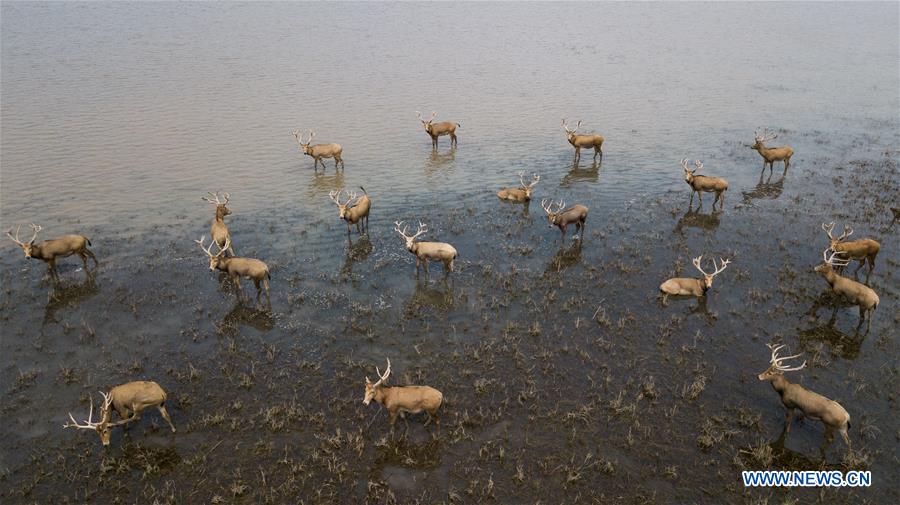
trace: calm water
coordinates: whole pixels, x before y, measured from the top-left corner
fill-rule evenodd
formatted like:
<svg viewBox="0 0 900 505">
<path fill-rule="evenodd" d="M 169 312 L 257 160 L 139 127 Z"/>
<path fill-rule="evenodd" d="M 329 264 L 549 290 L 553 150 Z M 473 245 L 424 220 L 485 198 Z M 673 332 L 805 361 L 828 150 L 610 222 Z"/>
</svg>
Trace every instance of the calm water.
<svg viewBox="0 0 900 505">
<path fill-rule="evenodd" d="M 825 500 L 896 503 L 899 425 L 896 420 L 898 240 L 889 209 L 900 201 L 897 165 L 900 136 L 899 4 L 326 4 L 4 3 L 0 7 L 0 228 L 38 221 L 46 238 L 75 231 L 90 236 L 102 264 L 95 283 L 84 283 L 79 261 L 63 260 L 63 288 L 53 294 L 42 263 L 26 261 L 9 240 L 2 248 L 0 374 L 5 392 L 0 473 L 6 502 L 110 500 L 117 481 L 125 502 L 291 501 L 370 502 L 513 502 L 597 500 L 718 503 L 820 496 L 797 491 L 744 492 L 738 481 L 741 467 L 872 469 L 876 484 L 871 490 L 827 492 Z M 882 298 L 869 334 L 855 334 L 856 310 L 841 307 L 832 323 L 825 283 L 810 270 L 821 259 L 823 220 L 848 223 L 883 246 L 870 284 Z M 783 411 L 772 389 L 754 378 L 767 365 L 770 339 L 810 356 L 811 367 L 791 378 L 841 402 L 854 417 L 852 436 L 860 461 L 847 461 L 840 441 L 821 456 L 822 424 L 806 421 L 778 444 Z M 138 378 L 158 380 L 169 392 L 178 435 L 168 435 L 153 412 L 105 452 L 93 435 L 59 430 L 67 411 L 85 412 L 88 392 Z M 261 258 L 273 267 L 273 311 L 265 314 L 240 305 L 206 265 L 193 240 L 208 232 L 212 209 L 199 198 L 214 189 L 231 192 L 229 224 L 238 253 Z M 361 406 L 362 382 L 389 355 L 397 383 L 430 383 L 448 396 L 443 433 L 432 440 L 415 417 L 408 432 L 389 436 L 384 412 Z M 540 208 L 498 204 L 496 189 L 516 183 L 519 169 L 542 174 L 536 194 L 590 207 L 584 247 L 561 246 Z M 398 219 L 429 223 L 427 239 L 450 241 L 460 252 L 459 270 L 450 281 L 415 279 L 413 261 L 392 229 Z M 682 300 L 660 307 L 655 287 L 677 271 L 692 275 L 689 258 L 704 253 L 735 258 L 704 304 Z M 702 157 L 707 171 L 731 181 L 724 213 L 690 210 L 678 159 Z M 327 191 L 363 185 L 373 199 L 370 240 L 348 240 Z M 760 180 L 761 158 L 743 145 L 765 124 L 796 151 L 787 176 Z M 341 142 L 347 169 L 315 173 L 289 132 L 314 127 L 318 142 Z M 564 116 L 606 137 L 602 165 L 585 156 L 577 167 L 559 124 Z M 415 117 L 416 109 L 461 124 L 458 150 L 443 137 L 436 153 Z M 767 466 L 748 455 L 767 444 L 775 454 Z M 706 389 L 693 399 L 684 387 L 701 381 Z M 599 304 L 611 324 L 591 320 Z"/>
</svg>

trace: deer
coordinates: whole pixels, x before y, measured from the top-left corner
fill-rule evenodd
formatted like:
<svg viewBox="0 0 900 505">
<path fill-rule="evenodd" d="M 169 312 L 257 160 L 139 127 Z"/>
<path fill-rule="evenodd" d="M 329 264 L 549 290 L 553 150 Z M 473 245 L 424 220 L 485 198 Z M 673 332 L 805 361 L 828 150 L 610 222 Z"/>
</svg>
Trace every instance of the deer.
<svg viewBox="0 0 900 505">
<path fill-rule="evenodd" d="M 715 197 L 713 207 L 721 200 L 720 209 L 724 207 L 724 194 L 727 190 L 729 185 L 726 180 L 718 177 L 699 175 L 695 175 L 697 171 L 702 169 L 704 164 L 699 160 L 695 160 L 695 170 L 688 169 L 687 158 L 681 160 L 684 176 L 684 181 L 692 188 L 691 199 L 691 204 L 695 193 L 697 194 L 702 207 L 702 192 L 715 192 Z"/>
<path fill-rule="evenodd" d="M 577 163 L 580 159 L 580 150 L 583 148 L 594 149 L 594 161 L 598 156 L 602 156 L 602 145 L 604 141 L 604 136 L 593 134 L 584 135 L 575 133 L 582 124 L 581 120 L 578 121 L 574 129 L 569 129 L 566 119 L 562 119 L 562 127 L 565 131 L 566 138 L 575 150 L 575 162 Z"/>
<path fill-rule="evenodd" d="M 767 127 L 761 134 L 759 127 L 755 133 L 755 143 L 749 147 L 757 151 L 764 158 L 763 172 L 768 164 L 771 173 L 773 169 L 773 163 L 776 161 L 783 161 L 784 165 L 784 171 L 786 172 L 789 166 L 790 160 L 793 154 L 793 149 L 788 146 L 783 146 L 775 148 L 769 148 L 765 147 L 764 143 L 773 140 L 777 138 L 777 134 L 770 132 Z"/>
<path fill-rule="evenodd" d="M 329 192 L 329 196 L 338 208 L 339 214 L 339 218 L 346 221 L 348 234 L 349 236 L 351 224 L 355 224 L 357 228 L 358 233 L 368 232 L 368 226 L 369 212 L 371 203 L 366 191 L 361 185 L 360 188 L 363 192 L 363 196 L 358 197 L 356 191 L 348 192 L 345 190 L 333 190 Z M 341 203 L 340 198 L 343 192 L 347 192 L 347 200 Z"/>
<path fill-rule="evenodd" d="M 499 199 L 509 201 L 520 203 L 529 202 L 531 199 L 534 186 L 540 181 L 540 175 L 532 174 L 532 181 L 526 184 L 524 180 L 525 171 L 520 171 L 518 174 L 520 181 L 520 187 L 517 188 L 511 187 L 501 189 L 497 194 Z"/>
<path fill-rule="evenodd" d="M 211 239 L 220 247 L 224 247 L 227 241 L 229 245 L 228 251 L 231 256 L 235 256 L 233 245 L 230 241 L 231 238 L 229 230 L 224 221 L 224 217 L 230 215 L 231 211 L 226 206 L 230 198 L 230 194 L 217 192 L 216 193 L 208 192 L 209 197 L 200 197 L 203 201 L 216 206 L 216 210 L 215 217 L 211 225 L 210 231 Z"/>
<path fill-rule="evenodd" d="M 832 232 L 836 223 L 832 222 L 828 224 L 822 223 L 822 228 L 827 234 L 829 241 L 829 249 L 841 254 L 841 258 L 849 261 L 856 260 L 860 262 L 854 273 L 855 276 L 859 269 L 868 262 L 869 268 L 869 275 L 873 271 L 876 257 L 880 250 L 880 245 L 877 241 L 868 238 L 851 241 L 845 241 L 843 240 L 853 234 L 853 229 L 845 224 L 843 233 L 837 238 L 833 237 Z"/>
<path fill-rule="evenodd" d="M 342 145 L 335 143 L 310 145 L 316 134 L 314 130 L 308 128 L 309 137 L 305 144 L 303 141 L 303 136 L 299 130 L 293 130 L 293 134 L 299 145 L 300 151 L 314 159 L 314 169 L 317 170 L 318 164 L 321 163 L 324 171 L 326 168 L 323 158 L 329 159 L 334 157 L 335 163 L 335 170 L 337 170 L 339 162 L 343 171 L 344 163 L 342 159 Z"/>
<path fill-rule="evenodd" d="M 6 235 L 20 246 L 28 259 L 40 259 L 47 263 L 50 276 L 53 280 L 58 281 L 59 276 L 55 260 L 77 254 L 82 260 L 86 275 L 90 278 L 91 274 L 87 266 L 87 258 L 90 257 L 93 261 L 95 268 L 100 265 L 94 253 L 87 247 L 92 245 L 89 239 L 82 235 L 65 235 L 35 244 L 38 233 L 42 230 L 41 226 L 33 223 L 29 226 L 33 229 L 33 236 L 26 242 L 20 241 L 19 236 L 20 224 L 16 229 L 15 236 L 11 235 L 12 229 L 6 231 Z"/>
<path fill-rule="evenodd" d="M 455 130 L 461 127 L 460 123 L 452 122 L 444 122 L 434 123 L 437 112 L 433 110 L 431 118 L 427 120 L 423 119 L 420 112 L 416 110 L 416 115 L 425 130 L 430 136 L 432 140 L 433 150 L 436 150 L 438 146 L 438 140 L 440 136 L 450 135 L 451 148 L 457 146 L 458 142 Z"/>
<path fill-rule="evenodd" d="M 437 412 L 443 401 L 443 396 L 441 392 L 431 386 L 411 386 L 391 387 L 384 385 L 391 373 L 391 362 L 387 358 L 387 367 L 383 375 L 376 365 L 376 371 L 379 376 L 379 380 L 373 384 L 366 375 L 365 391 L 363 404 L 368 406 L 373 399 L 387 409 L 389 413 L 389 422 L 392 430 L 398 415 L 405 420 L 405 413 L 418 414 L 424 411 L 427 415 L 426 426 L 433 420 L 439 427 L 440 421 Z"/>
<path fill-rule="evenodd" d="M 671 278 L 667 280 L 659 286 L 659 290 L 663 293 L 663 305 L 667 304 L 668 296 L 673 295 L 704 297 L 706 293 L 712 286 L 714 277 L 726 269 L 728 265 L 732 261 L 720 258 L 720 266 L 717 266 L 714 259 L 712 261 L 714 269 L 713 273 L 706 273 L 702 268 L 701 264 L 703 255 L 693 259 L 692 262 L 695 267 L 703 276 L 702 278 Z"/>
<path fill-rule="evenodd" d="M 100 392 L 103 398 L 99 422 L 93 422 L 93 402 L 92 397 L 88 419 L 80 425 L 69 412 L 70 422 L 66 423 L 63 428 L 89 429 L 95 431 L 99 434 L 102 445 L 108 446 L 110 442 L 111 428 L 139 420 L 143 411 L 151 407 L 156 407 L 169 425 L 172 432 L 177 432 L 165 407 L 167 396 L 165 392 L 156 382 L 148 381 L 134 381 L 114 387 L 107 393 Z M 121 420 L 111 423 L 112 412 L 114 408 Z"/>
<path fill-rule="evenodd" d="M 850 426 L 850 415 L 839 403 L 807 389 L 800 385 L 789 382 L 784 376 L 784 372 L 797 371 L 802 369 L 807 365 L 805 360 L 801 365 L 792 367 L 784 365 L 784 361 L 800 357 L 802 353 L 791 356 L 779 357 L 778 352 L 786 346 L 780 345 L 767 344 L 771 352 L 770 367 L 758 375 L 759 381 L 769 381 L 774 389 L 780 396 L 782 403 L 787 410 L 785 424 L 785 433 L 789 433 L 795 410 L 799 409 L 804 416 L 813 419 L 819 420 L 825 425 L 825 436 L 830 444 L 833 440 L 833 431 L 837 429 L 848 446 L 848 450 L 852 450 L 851 442 L 848 433 Z"/>
<path fill-rule="evenodd" d="M 824 249 L 823 254 L 823 263 L 814 267 L 814 271 L 820 274 L 829 284 L 833 293 L 853 304 L 858 306 L 860 318 L 858 328 L 869 314 L 867 328 L 871 325 L 871 315 L 878 306 L 880 299 L 874 290 L 863 284 L 842 276 L 835 272 L 835 267 L 847 266 L 849 260 L 835 257 L 842 253 L 834 250 L 829 257 L 828 253 L 829 249 Z"/>
<path fill-rule="evenodd" d="M 444 271 L 445 275 L 453 271 L 454 260 L 458 257 L 457 250 L 449 244 L 441 242 L 415 242 L 416 238 L 427 232 L 427 225 L 419 222 L 418 229 L 414 235 L 408 235 L 407 232 L 408 227 L 404 225 L 404 221 L 395 221 L 395 231 L 401 235 L 405 241 L 405 246 L 407 250 L 416 256 L 416 273 L 418 276 L 420 264 L 424 265 L 425 274 L 429 275 L 428 264 L 429 261 L 441 261 L 444 266 Z"/>
<path fill-rule="evenodd" d="M 568 225 L 575 224 L 576 230 L 573 240 L 579 240 L 579 231 L 581 231 L 583 238 L 588 208 L 580 203 L 562 210 L 565 206 L 565 201 L 560 201 L 554 204 L 553 200 L 542 199 L 541 204 L 547 215 L 550 228 L 557 227 L 561 232 L 561 240 L 564 242 Z"/>
<path fill-rule="evenodd" d="M 238 291 L 238 297 L 242 298 L 243 292 L 240 278 L 245 277 L 253 281 L 257 291 L 256 300 L 259 304 L 261 293 L 261 285 L 265 290 L 267 303 L 271 307 L 269 292 L 269 282 L 271 278 L 268 266 L 262 261 L 257 259 L 238 257 L 225 257 L 224 254 L 231 242 L 226 242 L 225 247 L 220 247 L 218 253 L 214 254 L 210 251 L 215 243 L 210 243 L 209 247 L 204 247 L 205 235 L 195 241 L 209 258 L 209 267 L 211 271 L 219 270 L 227 273 L 234 283 Z"/>
</svg>

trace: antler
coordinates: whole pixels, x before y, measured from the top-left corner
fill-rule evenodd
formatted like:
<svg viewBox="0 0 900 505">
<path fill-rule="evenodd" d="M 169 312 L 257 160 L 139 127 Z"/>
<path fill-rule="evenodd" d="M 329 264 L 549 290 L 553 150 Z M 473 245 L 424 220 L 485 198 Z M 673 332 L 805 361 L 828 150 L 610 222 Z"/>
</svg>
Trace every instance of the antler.
<svg viewBox="0 0 900 505">
<path fill-rule="evenodd" d="M 68 414 L 71 421 L 72 422 L 64 424 L 63 428 L 70 428 L 89 429 L 96 430 L 96 427 L 102 423 L 102 414 L 100 422 L 93 422 L 93 401 L 92 396 L 89 396 L 90 400 L 90 407 L 88 419 L 86 420 L 86 424 L 79 424 L 74 418 L 70 411 Z M 102 412 L 109 408 L 112 400 L 108 394 L 101 392 L 100 393 L 104 398 L 103 408 Z"/>
<path fill-rule="evenodd" d="M 851 235 L 852 235 L 853 231 L 851 227 L 850 226 L 845 224 L 844 226 L 844 230 L 843 234 L 836 240 L 840 241 Z"/>
<path fill-rule="evenodd" d="M 823 252 L 823 258 L 825 263 L 829 265 L 836 266 L 845 266 L 850 263 L 850 259 L 837 258 L 834 256 L 846 254 L 842 251 L 832 251 L 832 253 L 829 257 L 828 252 L 831 248 L 826 248 Z"/>
<path fill-rule="evenodd" d="M 765 128 L 761 135 L 759 131 L 761 127 L 755 131 L 755 140 L 758 142 L 764 142 L 775 139 L 777 136 L 777 134 L 773 132 L 769 132 L 768 128 Z"/>
<path fill-rule="evenodd" d="M 348 193 L 348 199 L 343 203 L 340 202 L 340 194 L 346 192 L 346 190 L 342 189 L 340 190 L 333 190 L 329 192 L 329 196 L 334 203 L 339 206 L 347 205 L 355 196 L 355 192 L 352 196 Z"/>
<path fill-rule="evenodd" d="M 211 258 L 216 256 L 218 256 L 211 253 L 211 249 L 215 241 L 213 240 L 210 244 L 208 248 L 204 247 L 205 236 L 201 236 L 201 240 L 193 240 L 197 243 L 198 243 L 202 250 Z"/>
<path fill-rule="evenodd" d="M 695 258 L 692 260 L 692 264 L 696 267 L 694 268 L 698 269 L 704 276 L 709 275 L 702 269 L 701 265 L 702 259 L 702 255 Z"/>
<path fill-rule="evenodd" d="M 836 223 L 832 222 L 828 224 L 822 223 L 821 227 L 826 233 L 829 238 L 829 239 L 833 239 L 832 232 Z"/>
<path fill-rule="evenodd" d="M 566 131 L 568 133 L 575 133 L 580 126 L 581 126 L 582 122 L 583 121 L 579 120 L 574 129 L 569 129 L 566 119 L 562 119 L 562 126 Z"/>
<path fill-rule="evenodd" d="M 565 203 L 562 199 L 557 203 L 550 200 L 548 205 L 547 203 L 547 199 L 542 199 L 541 204 L 542 207 L 548 215 L 549 214 L 557 213 L 564 207 Z M 556 205 L 556 210 L 552 210 L 554 205 Z"/>
<path fill-rule="evenodd" d="M 720 257 L 720 259 L 721 267 L 716 266 L 715 260 L 713 259 L 712 261 L 715 269 L 716 269 L 714 273 L 710 276 L 715 276 L 724 271 L 727 266 L 731 262 L 730 260 L 726 260 Z"/>
<path fill-rule="evenodd" d="M 209 197 L 201 197 L 201 199 L 211 204 L 218 205 L 226 205 L 230 198 L 230 193 L 217 191 L 216 193 L 208 192 Z M 223 200 L 220 200 L 220 195 L 222 196 Z"/>
<path fill-rule="evenodd" d="M 789 367 L 782 365 L 783 361 L 796 358 L 802 355 L 801 353 L 792 356 L 782 357 L 778 357 L 778 352 L 786 346 L 783 344 L 776 346 L 772 344 L 767 344 L 767 346 L 772 351 L 770 364 L 778 370 L 783 372 L 790 371 L 796 371 L 805 367 L 807 363 L 805 360 L 800 366 L 794 367 Z"/>
<path fill-rule="evenodd" d="M 703 168 L 703 165 L 701 161 L 699 160 L 695 160 L 694 162 L 695 168 L 694 172 L 698 171 Z"/>
<path fill-rule="evenodd" d="M 387 367 L 385 372 L 386 373 L 382 374 L 376 365 L 376 371 L 379 375 L 379 380 L 372 387 L 377 387 L 381 385 L 389 376 L 391 371 L 391 366 L 389 358 L 386 358 L 387 362 Z"/>
<path fill-rule="evenodd" d="M 687 158 L 683 158 L 680 162 L 684 172 L 691 172 L 691 171 L 688 167 L 688 160 Z"/>
<path fill-rule="evenodd" d="M 16 233 L 14 237 L 11 233 L 12 229 L 7 230 L 6 234 L 15 242 L 21 246 L 26 244 L 19 240 L 19 231 L 22 225 L 18 225 L 16 229 Z M 33 235 L 27 243 L 33 243 L 35 240 L 38 232 L 42 230 L 42 227 L 33 223 L 29 226 L 33 229 Z"/>
</svg>

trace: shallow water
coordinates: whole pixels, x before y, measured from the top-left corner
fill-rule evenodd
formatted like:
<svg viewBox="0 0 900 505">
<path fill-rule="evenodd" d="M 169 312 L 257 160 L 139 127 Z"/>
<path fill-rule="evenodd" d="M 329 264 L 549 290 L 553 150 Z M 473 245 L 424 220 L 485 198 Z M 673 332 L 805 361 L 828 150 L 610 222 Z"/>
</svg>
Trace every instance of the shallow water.
<svg viewBox="0 0 900 505">
<path fill-rule="evenodd" d="M 9 240 L 0 259 L 0 375 L 4 389 L 0 490 L 4 502 L 118 501 L 123 502 L 441 502 L 749 502 L 786 500 L 891 503 L 900 497 L 888 476 L 897 474 L 897 229 L 889 209 L 899 202 L 898 4 L 333 5 L 329 4 L 3 4 L 0 8 L 0 207 L 3 228 L 36 221 L 46 237 L 73 232 L 88 234 L 102 265 L 90 283 L 76 260 L 62 260 L 62 288 L 52 289 L 42 263 L 26 260 Z M 813 269 L 826 245 L 820 222 L 833 220 L 883 244 L 870 284 L 882 298 L 870 330 L 856 332 L 856 309 L 835 305 Z M 821 456 L 822 424 L 806 420 L 779 440 L 784 411 L 771 388 L 754 377 L 768 365 L 768 341 L 782 341 L 810 362 L 791 379 L 841 402 L 852 415 L 853 459 L 839 439 Z M 154 379 L 165 387 L 178 433 L 172 436 L 154 411 L 103 450 L 95 435 L 60 429 L 68 411 L 84 416 L 89 393 L 135 379 Z M 234 291 L 211 272 L 193 240 L 208 232 L 213 209 L 199 198 L 212 189 L 231 192 L 229 224 L 239 254 L 262 258 L 273 270 L 271 313 L 236 303 Z M 432 438 L 417 415 L 391 433 L 383 409 L 362 406 L 363 382 L 389 356 L 395 384 L 423 383 L 445 394 L 441 432 Z M 527 207 L 497 202 L 495 190 L 516 183 L 518 170 L 541 173 L 536 198 L 561 198 L 590 207 L 585 243 L 561 242 L 537 202 Z M 869 469 L 875 486 L 865 490 L 743 490 L 740 469 Z M 437 264 L 422 278 L 392 227 L 395 220 L 428 222 L 427 239 L 449 241 L 459 250 L 458 271 L 444 281 Z M 672 274 L 691 275 L 690 258 L 701 254 L 734 258 L 705 300 L 658 300 L 657 285 Z M 703 158 L 705 170 L 731 182 L 722 213 L 690 206 L 678 159 Z M 363 185 L 373 199 L 369 239 L 348 238 L 327 191 Z M 796 151 L 789 172 L 760 175 L 760 156 L 744 146 L 758 125 L 772 126 Z M 342 143 L 347 169 L 314 172 L 289 133 L 293 128 L 317 128 L 317 141 Z M 601 164 L 585 154 L 577 167 L 559 126 L 560 118 L 580 119 L 607 139 Z M 457 150 L 443 137 L 436 154 L 415 118 L 415 109 L 461 123 Z"/>
</svg>

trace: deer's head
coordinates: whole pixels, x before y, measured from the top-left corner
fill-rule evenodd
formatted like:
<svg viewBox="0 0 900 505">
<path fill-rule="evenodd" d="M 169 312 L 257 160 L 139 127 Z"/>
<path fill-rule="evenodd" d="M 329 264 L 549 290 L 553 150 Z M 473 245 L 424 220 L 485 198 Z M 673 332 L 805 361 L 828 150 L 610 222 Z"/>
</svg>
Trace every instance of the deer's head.
<svg viewBox="0 0 900 505">
<path fill-rule="evenodd" d="M 381 374 L 376 365 L 376 371 L 379 375 L 379 379 L 376 383 L 372 383 L 368 377 L 366 377 L 365 390 L 363 403 L 367 405 L 375 398 L 377 391 L 389 377 L 391 370 L 390 360 L 387 358 L 387 367 L 384 374 Z"/>
<path fill-rule="evenodd" d="M 230 198 L 230 194 L 226 192 L 225 193 L 217 192 L 216 193 L 208 192 L 208 196 L 201 199 L 211 204 L 216 205 L 216 215 L 218 219 L 231 214 L 231 212 L 226 205 Z"/>
<path fill-rule="evenodd" d="M 526 184 L 524 180 L 524 176 L 525 172 L 523 171 L 518 173 L 520 181 L 521 189 L 525 192 L 525 196 L 526 200 L 530 200 L 532 195 L 533 188 L 540 180 L 540 175 L 532 174 L 532 180 L 530 183 Z"/>
<path fill-rule="evenodd" d="M 581 126 L 582 122 L 581 120 L 578 121 L 575 127 L 570 129 L 567 124 L 566 119 L 562 119 L 562 124 L 560 125 L 564 128 L 566 137 L 570 141 L 572 141 L 576 135 L 577 129 Z"/>
<path fill-rule="evenodd" d="M 825 274 L 832 271 L 835 266 L 842 267 L 849 264 L 850 260 L 842 257 L 836 257 L 839 256 L 843 256 L 843 253 L 839 251 L 834 251 L 829 248 L 823 251 L 823 262 L 815 267 L 814 266 L 814 271 L 821 274 Z M 831 251 L 831 255 L 828 255 L 829 251 Z"/>
<path fill-rule="evenodd" d="M 785 357 L 779 357 L 778 352 L 786 346 L 784 344 L 776 346 L 772 344 L 767 344 L 771 352 L 770 366 L 758 375 L 759 381 L 771 381 L 782 376 L 784 372 L 800 370 L 806 366 L 806 360 L 799 366 L 793 367 L 789 367 L 782 364 L 784 360 L 793 359 L 799 357 L 803 353 Z"/>
<path fill-rule="evenodd" d="M 542 199 L 541 204 L 547 215 L 549 226 L 551 228 L 556 225 L 558 218 L 562 211 L 565 205 L 564 201 L 560 201 L 555 203 L 551 200 L 546 199 Z"/>
<path fill-rule="evenodd" d="M 771 132 L 766 128 L 761 132 L 759 127 L 755 132 L 755 142 L 750 147 L 751 149 L 755 149 L 757 150 L 765 148 L 764 143 L 772 140 L 776 138 L 778 134 Z"/>
<path fill-rule="evenodd" d="M 293 130 L 292 134 L 295 138 L 297 140 L 300 151 L 307 155 L 310 154 L 310 145 L 312 140 L 316 134 L 314 130 L 308 129 L 309 137 L 304 144 L 303 139 L 303 134 L 298 130 Z"/>
<path fill-rule="evenodd" d="M 204 244 L 205 237 L 201 237 L 200 241 L 199 239 L 194 241 L 199 244 L 201 248 L 209 258 L 209 264 L 210 270 L 214 271 L 218 269 L 224 257 L 225 252 L 230 246 L 230 238 L 227 238 L 224 247 L 220 247 L 219 253 L 213 254 L 211 251 L 213 245 L 216 244 L 215 240 L 212 240 L 209 247 L 204 247 L 203 242 Z"/>
<path fill-rule="evenodd" d="M 405 241 L 405 246 L 408 251 L 415 252 L 415 239 L 419 236 L 427 232 L 427 225 L 420 222 L 416 233 L 412 235 L 407 235 L 408 228 L 403 221 L 395 222 L 395 231 L 403 237 Z"/>
<path fill-rule="evenodd" d="M 847 225 L 844 225 L 844 229 L 842 234 L 838 237 L 834 237 L 832 234 L 835 225 L 834 221 L 828 224 L 822 223 L 822 228 L 826 233 L 828 237 L 829 241 L 829 249 L 835 250 L 836 246 L 853 233 L 853 231 L 851 227 Z"/>
<path fill-rule="evenodd" d="M 103 398 L 99 422 L 94 422 L 92 418 L 93 414 L 93 401 L 91 396 L 91 404 L 88 418 L 84 424 L 79 424 L 74 418 L 70 412 L 69 415 L 71 422 L 65 424 L 63 428 L 70 428 L 87 429 L 96 431 L 100 437 L 101 443 L 105 446 L 109 445 L 112 427 L 122 424 L 122 422 L 114 423 L 109 423 L 109 411 L 112 401 L 111 394 L 100 392 Z"/>
<path fill-rule="evenodd" d="M 344 220 L 348 219 L 348 211 L 356 205 L 357 193 L 353 191 L 348 192 L 342 189 L 343 190 L 333 190 L 329 192 L 329 196 L 333 202 L 337 205 L 339 212 L 339 218 Z M 342 204 L 340 200 L 342 193 L 347 193 L 347 198 Z"/>
<path fill-rule="evenodd" d="M 31 258 L 35 240 L 39 231 L 41 231 L 42 227 L 33 223 L 30 225 L 33 230 L 33 236 L 26 242 L 19 241 L 19 230 L 21 226 L 17 226 L 15 236 L 11 234 L 11 229 L 6 232 L 7 236 L 19 245 L 22 249 L 26 258 Z"/>
<path fill-rule="evenodd" d="M 688 168 L 688 162 L 687 158 L 681 160 L 681 164 L 683 171 L 684 181 L 689 184 L 693 181 L 696 172 L 703 168 L 703 163 L 699 160 L 695 160 L 694 164 L 695 168 L 692 170 Z"/>
<path fill-rule="evenodd" d="M 701 268 L 702 255 L 693 259 L 692 262 L 695 267 L 703 276 L 704 289 L 707 290 L 711 288 L 713 283 L 713 278 L 724 270 L 731 261 L 720 258 L 721 266 L 717 266 L 714 258 L 712 262 L 715 269 L 713 273 L 707 273 Z"/>
<path fill-rule="evenodd" d="M 431 118 L 427 120 L 423 119 L 420 112 L 416 111 L 417 118 L 419 119 L 423 127 L 427 132 L 431 133 L 432 124 L 435 118 L 436 118 L 437 112 L 433 110 Z"/>
</svg>

